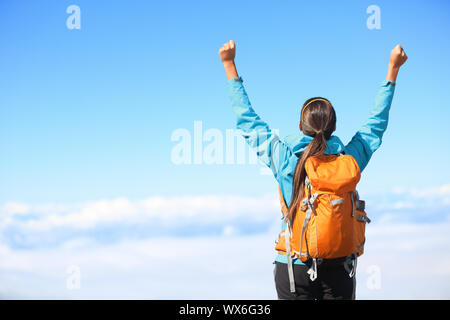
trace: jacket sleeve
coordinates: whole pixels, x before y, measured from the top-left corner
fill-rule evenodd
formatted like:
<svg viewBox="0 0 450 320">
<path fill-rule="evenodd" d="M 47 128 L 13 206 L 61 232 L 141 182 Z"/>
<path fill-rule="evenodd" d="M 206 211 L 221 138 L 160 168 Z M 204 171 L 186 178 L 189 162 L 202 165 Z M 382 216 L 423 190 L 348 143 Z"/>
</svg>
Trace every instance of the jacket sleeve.
<svg viewBox="0 0 450 320">
<path fill-rule="evenodd" d="M 395 82 L 388 80 L 384 80 L 382 83 L 375 100 L 375 104 L 370 114 L 369 118 L 365 123 L 353 137 L 351 141 L 345 146 L 345 153 L 353 156 L 357 162 L 362 172 L 367 165 L 372 155 L 381 145 L 383 135 L 387 128 L 389 116 L 389 112 L 395 89 Z"/>
<path fill-rule="evenodd" d="M 280 168 L 292 152 L 288 146 L 284 142 L 280 141 L 279 136 L 269 128 L 268 124 L 259 117 L 253 109 L 243 85 L 241 77 L 236 77 L 227 81 L 232 108 L 237 117 L 236 127 L 241 133 L 244 138 L 251 148 L 255 150 L 259 160 L 271 169 L 276 179 L 278 180 L 278 173 Z"/>
</svg>

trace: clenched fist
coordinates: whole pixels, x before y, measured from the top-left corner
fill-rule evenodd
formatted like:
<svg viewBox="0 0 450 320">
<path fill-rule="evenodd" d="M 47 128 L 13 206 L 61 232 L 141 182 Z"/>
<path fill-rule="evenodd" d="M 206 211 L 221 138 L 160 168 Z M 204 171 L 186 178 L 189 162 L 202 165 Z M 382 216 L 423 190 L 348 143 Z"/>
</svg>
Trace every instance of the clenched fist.
<svg viewBox="0 0 450 320">
<path fill-rule="evenodd" d="M 233 40 L 230 40 L 230 41 L 224 44 L 219 50 L 219 56 L 223 63 L 230 62 L 234 61 L 235 55 L 235 44 Z"/>
<path fill-rule="evenodd" d="M 400 44 L 397 45 L 397 46 L 392 49 L 390 57 L 390 62 L 389 62 L 392 67 L 398 68 L 405 63 L 408 58 Z"/>
</svg>

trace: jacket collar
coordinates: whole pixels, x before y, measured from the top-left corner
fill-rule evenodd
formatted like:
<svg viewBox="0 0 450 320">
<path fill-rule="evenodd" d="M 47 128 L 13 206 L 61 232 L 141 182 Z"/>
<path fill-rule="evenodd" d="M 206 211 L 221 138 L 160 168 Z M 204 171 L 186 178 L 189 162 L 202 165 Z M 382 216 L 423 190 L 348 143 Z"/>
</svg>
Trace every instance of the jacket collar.
<svg viewBox="0 0 450 320">
<path fill-rule="evenodd" d="M 313 139 L 313 137 L 308 136 L 301 134 L 292 134 L 286 137 L 285 137 L 284 141 L 291 149 L 295 155 L 299 157 L 301 154 Z M 340 153 L 344 150 L 344 146 L 342 142 L 339 137 L 332 135 L 327 141 L 326 149 L 324 154 L 336 154 Z"/>
</svg>

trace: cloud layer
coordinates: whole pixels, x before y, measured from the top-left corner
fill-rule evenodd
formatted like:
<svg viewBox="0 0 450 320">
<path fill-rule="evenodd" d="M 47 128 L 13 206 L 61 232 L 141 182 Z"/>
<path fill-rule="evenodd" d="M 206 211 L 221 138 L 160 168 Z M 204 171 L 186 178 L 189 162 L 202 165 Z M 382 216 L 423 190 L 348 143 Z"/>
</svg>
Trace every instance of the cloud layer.
<svg viewBox="0 0 450 320">
<path fill-rule="evenodd" d="M 30 204 L 9 202 L 2 205 L 0 213 L 0 298 L 73 298 L 195 299 L 276 299 L 273 281 L 274 240 L 280 228 L 280 213 L 276 195 L 249 197 L 226 195 L 205 195 L 207 196 L 155 197 L 134 201 L 124 198 L 77 204 Z M 367 200 L 368 212 L 373 222 L 367 227 L 367 243 L 365 253 L 358 262 L 357 297 L 363 299 L 450 299 L 450 191 L 449 184 L 420 191 L 404 188 L 397 188 L 383 195 L 374 195 Z M 80 289 L 71 289 L 68 283 L 74 277 L 73 270 L 79 270 Z"/>
</svg>

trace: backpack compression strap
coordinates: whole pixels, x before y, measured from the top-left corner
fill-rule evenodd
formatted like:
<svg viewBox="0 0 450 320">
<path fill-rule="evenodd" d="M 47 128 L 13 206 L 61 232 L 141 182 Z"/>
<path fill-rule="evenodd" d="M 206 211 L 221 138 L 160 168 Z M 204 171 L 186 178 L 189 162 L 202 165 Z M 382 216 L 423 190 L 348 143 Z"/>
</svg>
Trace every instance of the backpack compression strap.
<svg viewBox="0 0 450 320">
<path fill-rule="evenodd" d="M 290 242 L 290 229 L 289 220 L 286 224 L 286 227 L 284 231 L 285 235 L 285 242 L 286 252 L 287 262 L 288 272 L 290 287 L 290 291 L 291 293 L 295 293 L 295 283 L 293 270 L 293 266 L 291 253 Z M 285 218 L 288 212 L 288 209 L 285 201 L 283 197 L 280 185 L 279 186 L 278 185 L 281 208 L 283 215 L 283 219 Z"/>
<path fill-rule="evenodd" d="M 302 248 L 304 234 L 314 209 L 314 202 L 318 196 L 317 192 L 311 195 L 311 185 L 307 176 L 305 179 L 305 185 L 307 186 L 309 193 L 308 197 L 304 198 L 302 201 L 302 206 L 306 207 L 307 209 L 306 215 L 304 221 L 300 238 L 300 251 L 296 253 L 300 256 L 309 256 L 301 252 Z M 292 265 L 292 261 L 289 238 L 290 234 L 289 222 L 288 221 L 285 231 L 286 251 L 288 263 L 288 269 L 290 284 L 291 293 L 295 293 L 295 284 L 293 274 Z M 313 259 L 313 265 L 309 271 L 310 277 L 313 282 L 317 277 L 317 268 L 316 259 Z M 280 185 L 279 186 L 280 203 L 281 205 L 284 218 L 287 214 L 288 210 L 282 194 Z"/>
</svg>

